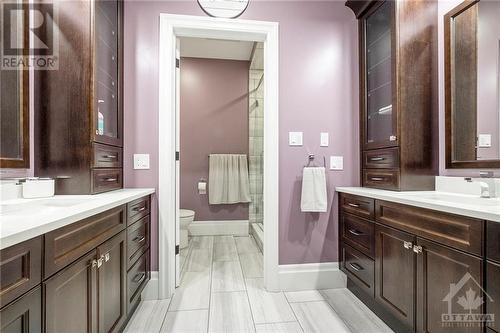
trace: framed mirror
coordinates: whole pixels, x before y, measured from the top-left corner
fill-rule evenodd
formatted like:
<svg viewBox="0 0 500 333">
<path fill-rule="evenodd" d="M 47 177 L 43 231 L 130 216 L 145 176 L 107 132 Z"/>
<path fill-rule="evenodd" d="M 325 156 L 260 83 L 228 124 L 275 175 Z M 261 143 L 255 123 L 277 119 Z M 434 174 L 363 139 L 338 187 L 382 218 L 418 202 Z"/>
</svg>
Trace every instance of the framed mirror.
<svg viewBox="0 0 500 333">
<path fill-rule="evenodd" d="M 0 75 L 0 168 L 29 168 L 29 71 L 25 65 L 19 63 L 19 59 L 28 54 L 28 31 L 27 27 L 28 21 L 28 6 L 26 2 L 19 1 L 17 7 L 14 2 L 7 6 L 0 6 L 0 16 L 3 21 L 4 28 L 0 40 L 2 44 Z M 15 15 L 11 13 L 15 11 Z"/>
<path fill-rule="evenodd" d="M 446 140 L 446 168 L 500 168 L 500 10 L 500 1 L 466 1 L 445 15 L 444 35 L 445 49 L 445 106 Z"/>
</svg>

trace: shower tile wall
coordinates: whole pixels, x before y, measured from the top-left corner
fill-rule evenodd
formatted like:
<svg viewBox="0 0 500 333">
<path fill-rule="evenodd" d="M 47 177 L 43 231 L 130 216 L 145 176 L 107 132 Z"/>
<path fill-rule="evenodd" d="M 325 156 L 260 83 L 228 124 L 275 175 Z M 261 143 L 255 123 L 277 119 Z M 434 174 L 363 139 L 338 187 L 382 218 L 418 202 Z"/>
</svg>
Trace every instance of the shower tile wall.
<svg viewBox="0 0 500 333">
<path fill-rule="evenodd" d="M 250 189 L 252 201 L 249 206 L 249 223 L 263 223 L 263 133 L 264 129 L 263 124 L 263 115 L 264 107 L 263 103 L 264 91 L 264 83 L 258 84 L 263 78 L 263 43 L 257 43 L 251 62 L 249 73 L 249 167 Z"/>
</svg>

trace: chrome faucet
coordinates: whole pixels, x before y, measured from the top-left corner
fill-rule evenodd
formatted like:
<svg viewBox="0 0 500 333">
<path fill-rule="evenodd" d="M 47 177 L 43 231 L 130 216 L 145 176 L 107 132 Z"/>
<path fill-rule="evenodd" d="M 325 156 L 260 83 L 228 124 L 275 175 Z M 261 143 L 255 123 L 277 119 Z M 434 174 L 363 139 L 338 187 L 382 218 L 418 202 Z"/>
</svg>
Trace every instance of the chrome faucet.
<svg viewBox="0 0 500 333">
<path fill-rule="evenodd" d="M 484 198 L 496 198 L 496 182 L 494 177 L 494 173 L 491 171 L 481 171 L 480 174 L 480 178 L 466 178 L 464 179 L 468 182 L 477 182 L 480 184 L 481 188 L 481 197 Z"/>
</svg>

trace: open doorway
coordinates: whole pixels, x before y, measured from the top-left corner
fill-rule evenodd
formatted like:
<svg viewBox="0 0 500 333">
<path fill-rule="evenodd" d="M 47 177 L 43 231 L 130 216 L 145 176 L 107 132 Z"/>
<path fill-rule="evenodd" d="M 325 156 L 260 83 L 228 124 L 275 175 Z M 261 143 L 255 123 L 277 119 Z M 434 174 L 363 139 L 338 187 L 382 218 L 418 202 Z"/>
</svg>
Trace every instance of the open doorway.
<svg viewBox="0 0 500 333">
<path fill-rule="evenodd" d="M 263 221 L 263 177 L 264 101 L 263 84 L 264 74 L 262 42 L 205 38 L 182 37 L 178 39 L 179 51 L 178 72 L 178 120 L 177 131 L 179 154 L 176 171 L 178 180 L 178 202 L 179 254 L 176 258 L 176 285 L 186 290 L 200 280 L 206 280 L 204 288 L 196 287 L 200 298 L 204 298 L 200 293 L 209 292 L 210 287 L 216 291 L 230 291 L 244 284 L 244 278 L 264 278 L 262 249 Z M 173 305 L 189 302 L 192 298 L 178 302 L 174 299 Z M 220 274 L 228 270 L 233 274 Z"/>
<path fill-rule="evenodd" d="M 255 126 L 254 131 L 261 131 L 262 139 L 254 142 L 262 147 L 261 157 L 262 182 L 256 181 L 254 189 L 262 188 L 260 211 L 255 207 L 254 212 L 261 212 L 261 221 L 267 221 L 262 225 L 263 233 L 262 246 L 264 283 L 268 290 L 278 290 L 278 118 L 278 23 L 240 20 L 227 20 L 199 17 L 162 14 L 160 18 L 160 86 L 160 105 L 159 128 L 160 134 L 159 171 L 159 268 L 158 289 L 159 299 L 170 297 L 181 280 L 180 272 L 187 261 L 181 263 L 180 252 L 176 260 L 176 248 L 180 250 L 180 241 L 182 237 L 186 240 L 186 233 L 180 234 L 181 207 L 195 212 L 193 221 L 187 230 L 187 247 L 189 252 L 189 231 L 194 238 L 200 229 L 216 229 L 214 233 L 232 237 L 237 252 L 235 237 L 253 237 L 254 228 L 250 225 L 250 221 L 259 222 L 257 214 L 251 215 L 250 205 L 252 196 L 259 196 L 256 192 L 249 193 L 247 220 L 243 223 L 239 220 L 233 220 L 234 224 L 200 223 L 205 221 L 196 219 L 196 210 L 181 206 L 182 168 L 181 133 L 182 107 L 176 107 L 181 98 L 175 96 L 180 90 L 181 84 L 176 75 L 176 58 L 182 68 L 182 61 L 179 57 L 182 49 L 182 39 L 191 38 L 206 41 L 231 41 L 235 43 L 251 43 L 252 56 L 261 49 L 264 76 L 254 76 L 250 79 L 251 62 L 249 57 L 247 69 L 246 131 L 248 180 L 249 192 L 251 170 L 259 164 L 259 160 L 250 163 L 251 129 L 251 111 L 261 106 L 262 124 L 261 130 Z M 195 183 L 188 186 L 199 201 L 203 192 L 204 182 L 210 182 L 210 177 L 197 175 L 193 178 Z M 210 162 L 209 154 L 226 153 L 225 151 L 207 151 L 202 153 L 205 165 L 202 169 L 208 172 L 205 164 Z M 197 238 L 192 245 L 200 248 L 207 246 L 206 239 Z M 227 244 L 216 245 L 214 239 L 212 253 L 214 259 L 215 247 L 224 248 Z M 254 90 L 262 89 L 260 101 L 256 96 Z M 185 217 L 193 217 L 192 212 L 183 211 Z M 179 162 L 171 157 L 176 155 L 181 157 Z M 189 134 L 196 137 L 196 131 L 191 130 Z M 204 191 L 210 192 L 210 183 Z M 221 250 L 221 256 L 228 254 Z M 220 238 L 221 243 L 228 238 Z M 205 197 L 201 201 L 210 199 Z M 249 98 L 253 94 L 255 98 Z"/>
</svg>

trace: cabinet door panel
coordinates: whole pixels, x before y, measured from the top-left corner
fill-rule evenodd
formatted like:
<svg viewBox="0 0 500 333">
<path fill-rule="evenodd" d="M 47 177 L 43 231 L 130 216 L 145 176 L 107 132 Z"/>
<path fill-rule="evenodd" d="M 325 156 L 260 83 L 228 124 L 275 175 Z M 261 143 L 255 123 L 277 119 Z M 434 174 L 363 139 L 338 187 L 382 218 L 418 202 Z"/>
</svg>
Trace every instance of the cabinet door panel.
<svg viewBox="0 0 500 333">
<path fill-rule="evenodd" d="M 395 102 L 395 51 L 396 47 L 393 45 L 395 37 L 394 25 L 395 9 L 394 1 L 385 1 L 373 7 L 368 15 L 362 19 L 362 23 L 363 67 L 362 71 L 363 101 L 364 140 L 363 145 L 365 149 L 370 149 L 397 146 L 397 115 Z"/>
<path fill-rule="evenodd" d="M 126 318 L 126 231 L 122 232 L 103 244 L 98 249 L 98 255 L 103 261 L 98 270 L 99 292 L 99 333 L 118 332 Z"/>
<path fill-rule="evenodd" d="M 389 312 L 397 319 L 409 329 L 412 330 L 414 326 L 415 286 L 415 279 L 416 255 L 411 248 L 405 248 L 404 242 L 414 243 L 414 237 L 410 234 L 386 227 L 380 225 L 376 225 L 376 232 L 375 245 L 376 249 L 375 272 L 375 298 Z"/>
<path fill-rule="evenodd" d="M 468 298 L 466 292 L 472 291 L 476 297 L 482 297 L 481 285 L 482 281 L 482 266 L 483 262 L 480 258 L 428 241 L 419 238 L 416 243 L 423 248 L 417 257 L 417 288 L 418 292 L 417 303 L 417 332 L 465 332 L 469 333 L 476 332 L 482 332 L 482 328 L 479 323 L 473 323 L 467 327 L 461 323 L 451 323 L 447 321 L 445 316 L 443 322 L 443 315 L 450 314 L 482 314 L 482 304 L 470 304 L 472 308 L 468 310 L 464 310 L 465 300 L 474 301 Z"/>
<path fill-rule="evenodd" d="M 486 268 L 486 292 L 489 297 L 485 297 L 486 309 L 486 313 L 494 315 L 495 322 L 492 324 L 488 324 L 491 328 L 496 331 L 500 331 L 500 265 L 494 262 L 488 261 Z"/>
<path fill-rule="evenodd" d="M 115 146 L 122 146 L 122 123 L 123 119 L 122 98 L 122 65 L 123 61 L 122 42 L 122 16 L 123 6 L 122 1 L 116 0 L 105 1 L 101 0 L 96 1 L 95 16 L 95 30 L 94 45 L 95 49 L 94 70 L 94 75 L 96 79 L 93 86 L 94 94 L 93 117 L 94 133 L 94 141 Z"/>
<path fill-rule="evenodd" d="M 42 332 L 42 301 L 41 288 L 38 287 L 17 300 L 5 308 L 0 311 L 0 332 L 5 333 L 38 333 Z"/>
<path fill-rule="evenodd" d="M 93 267 L 92 262 L 96 257 L 96 252 L 92 251 L 70 266 L 57 274 L 44 283 L 45 303 L 45 331 L 52 333 L 83 333 L 96 332 L 97 319 L 96 308 L 97 291 L 96 284 L 96 267 Z"/>
</svg>

